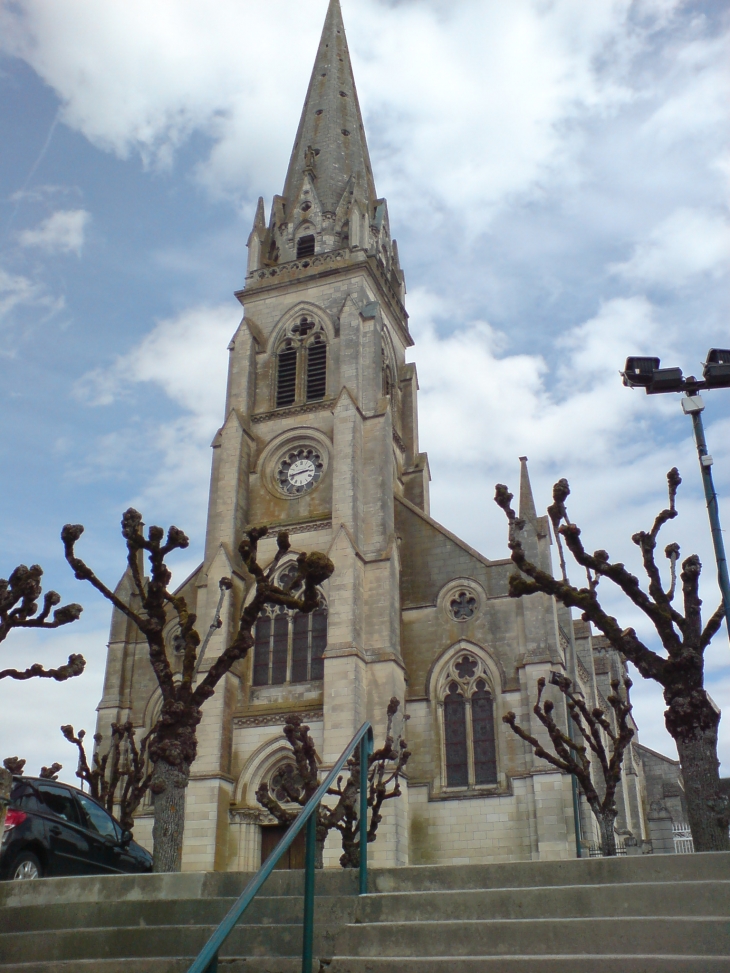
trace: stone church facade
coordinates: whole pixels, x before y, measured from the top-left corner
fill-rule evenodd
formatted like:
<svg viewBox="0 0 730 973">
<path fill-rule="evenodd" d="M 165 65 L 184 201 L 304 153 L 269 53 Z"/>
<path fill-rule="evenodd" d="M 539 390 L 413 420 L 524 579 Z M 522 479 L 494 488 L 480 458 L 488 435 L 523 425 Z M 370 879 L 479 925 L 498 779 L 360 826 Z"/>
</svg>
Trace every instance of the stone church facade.
<svg viewBox="0 0 730 973">
<path fill-rule="evenodd" d="M 416 367 L 405 358 L 412 343 L 405 306 L 405 282 L 384 199 L 377 197 L 338 0 L 331 0 L 284 186 L 267 219 L 260 199 L 248 245 L 248 268 L 244 288 L 236 293 L 245 315 L 229 346 L 230 367 L 223 425 L 215 436 L 204 561 L 180 588 L 206 632 L 220 603 L 222 626 L 212 635 L 203 671 L 233 632 L 251 583 L 236 550 L 246 527 L 268 525 L 274 533 L 259 546 L 262 564 L 275 555 L 275 530 L 289 530 L 294 551 L 324 550 L 336 565 L 334 575 L 322 586 L 320 610 L 309 616 L 278 612 L 258 619 L 255 649 L 226 676 L 205 706 L 187 795 L 183 869 L 249 870 L 259 866 L 272 822 L 253 796 L 261 780 L 272 784 L 289 758 L 282 731 L 287 713 L 298 712 L 310 726 L 325 771 L 363 721 L 369 718 L 382 738 L 388 699 L 397 695 L 408 718 L 407 737 L 412 754 L 402 798 L 390 802 L 373 851 L 375 865 L 477 862 L 575 857 L 576 841 L 572 780 L 540 760 L 500 719 L 510 709 L 538 736 L 543 731 L 532 712 L 538 679 L 554 670 L 575 675 L 590 702 L 600 705 L 623 664 L 615 652 L 548 597 L 508 598 L 509 558 L 488 559 L 430 517 L 429 466 L 419 444 Z M 114 612 L 97 730 L 107 736 L 110 722 L 131 717 L 141 734 L 155 723 L 160 701 L 144 643 L 122 614 Z M 649 837 L 647 786 L 639 745 L 630 748 L 619 798 L 619 827 L 641 844 Z M 536 513 L 524 458 L 521 463 L 520 507 L 529 555 L 551 569 L 549 521 Z M 152 807 L 140 809 L 135 835 L 143 844 L 151 841 Z M 583 841 L 596 840 L 591 814 L 581 805 Z M 336 866 L 340 852 L 334 840 L 326 848 L 325 864 Z M 231 594 L 221 596 L 218 581 L 225 576 L 234 579 Z M 169 658 L 176 659 L 172 618 L 167 635 Z M 280 562 L 278 578 L 291 570 L 294 554 Z M 135 598 L 125 575 L 117 593 Z"/>
</svg>

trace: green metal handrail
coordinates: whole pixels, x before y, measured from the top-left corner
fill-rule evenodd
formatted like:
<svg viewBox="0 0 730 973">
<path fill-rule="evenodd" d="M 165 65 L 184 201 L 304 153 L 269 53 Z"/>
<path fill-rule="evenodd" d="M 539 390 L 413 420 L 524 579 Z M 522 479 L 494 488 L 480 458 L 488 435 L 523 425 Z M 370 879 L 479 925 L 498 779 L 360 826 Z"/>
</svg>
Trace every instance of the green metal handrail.
<svg viewBox="0 0 730 973">
<path fill-rule="evenodd" d="M 187 973 L 217 973 L 219 950 L 273 870 L 280 857 L 291 845 L 306 823 L 307 827 L 305 860 L 302 973 L 311 973 L 313 942 L 315 857 L 316 851 L 316 810 L 355 748 L 360 745 L 359 834 L 360 839 L 359 894 L 367 893 L 367 836 L 368 758 L 373 746 L 373 732 L 371 723 L 365 722 L 353 737 L 323 782 L 312 796 L 253 878 L 248 883 L 239 897 L 214 932 L 190 967 Z"/>
</svg>

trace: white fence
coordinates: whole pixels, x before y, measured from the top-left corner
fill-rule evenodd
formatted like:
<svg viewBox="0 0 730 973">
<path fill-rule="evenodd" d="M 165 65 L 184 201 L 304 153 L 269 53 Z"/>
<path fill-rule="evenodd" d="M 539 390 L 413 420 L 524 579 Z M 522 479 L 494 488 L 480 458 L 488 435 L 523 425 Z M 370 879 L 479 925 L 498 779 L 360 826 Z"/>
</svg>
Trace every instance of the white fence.
<svg viewBox="0 0 730 973">
<path fill-rule="evenodd" d="M 675 823 L 673 826 L 674 850 L 676 854 L 685 854 L 694 853 L 693 841 L 689 825 L 684 823 Z"/>
</svg>

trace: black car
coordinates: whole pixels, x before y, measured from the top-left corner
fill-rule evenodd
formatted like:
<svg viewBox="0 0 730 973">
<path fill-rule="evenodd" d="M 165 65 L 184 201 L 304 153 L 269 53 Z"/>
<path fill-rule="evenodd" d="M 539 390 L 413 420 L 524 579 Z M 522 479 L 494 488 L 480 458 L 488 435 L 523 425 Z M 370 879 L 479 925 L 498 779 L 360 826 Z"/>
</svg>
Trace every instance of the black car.
<svg viewBox="0 0 730 973">
<path fill-rule="evenodd" d="M 0 848 L 0 879 L 29 879 L 52 876 L 151 872 L 153 858 L 147 851 L 133 841 L 131 833 L 122 829 L 121 825 L 87 794 L 71 786 L 52 780 L 17 776 L 14 780 Z"/>
</svg>

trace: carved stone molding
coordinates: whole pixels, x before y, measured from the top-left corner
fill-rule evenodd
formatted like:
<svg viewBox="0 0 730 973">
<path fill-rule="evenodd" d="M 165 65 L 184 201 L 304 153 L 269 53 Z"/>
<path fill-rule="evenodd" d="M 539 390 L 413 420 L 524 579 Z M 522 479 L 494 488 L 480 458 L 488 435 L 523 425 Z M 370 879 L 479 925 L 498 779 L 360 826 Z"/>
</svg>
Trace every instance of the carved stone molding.
<svg viewBox="0 0 730 973">
<path fill-rule="evenodd" d="M 229 820 L 231 823 L 264 825 L 277 823 L 276 819 L 263 808 L 239 807 L 231 807 L 229 810 Z"/>
<path fill-rule="evenodd" d="M 285 531 L 289 534 L 306 533 L 306 532 L 331 529 L 332 525 L 332 520 L 324 520 L 320 521 L 316 521 L 300 524 L 267 524 L 271 532 L 272 536 L 280 531 Z"/>
<path fill-rule="evenodd" d="M 392 433 L 393 440 L 400 450 L 405 453 L 406 449 L 404 442 L 394 427 Z"/>
<path fill-rule="evenodd" d="M 323 720 L 323 710 L 311 710 L 302 712 L 290 712 L 278 714 L 268 714 L 259 716 L 233 717 L 233 723 L 234 727 L 239 728 L 263 726 L 271 726 L 284 725 L 290 715 L 295 715 L 307 722 L 317 722 Z"/>
<path fill-rule="evenodd" d="M 314 403 L 303 404 L 296 406 L 281 408 L 251 416 L 251 423 L 259 423 L 270 420 L 311 413 L 328 410 L 334 405 L 334 399 L 330 398 L 325 400 L 320 400 Z"/>
</svg>

